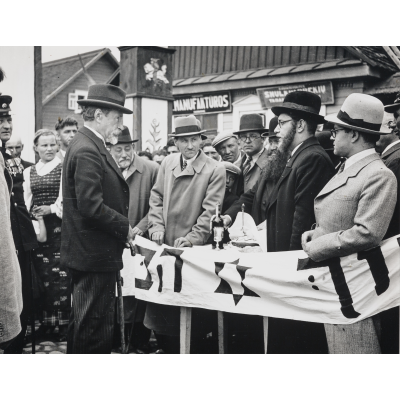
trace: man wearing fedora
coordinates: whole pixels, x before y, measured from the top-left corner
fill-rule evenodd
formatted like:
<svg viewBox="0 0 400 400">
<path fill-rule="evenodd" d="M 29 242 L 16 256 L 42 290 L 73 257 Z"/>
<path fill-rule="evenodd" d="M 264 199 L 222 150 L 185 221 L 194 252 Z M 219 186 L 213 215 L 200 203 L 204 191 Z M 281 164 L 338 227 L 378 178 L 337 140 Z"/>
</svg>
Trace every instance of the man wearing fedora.
<svg viewBox="0 0 400 400">
<path fill-rule="evenodd" d="M 61 264 L 71 271 L 73 301 L 68 332 L 67 353 L 111 353 L 115 310 L 115 292 L 117 271 L 122 269 L 122 255 L 125 244 L 130 242 L 135 235 L 128 220 L 129 198 L 129 188 L 120 169 L 105 146 L 106 142 L 117 145 L 119 132 L 123 129 L 122 120 L 123 114 L 132 114 L 132 111 L 124 107 L 126 93 L 121 89 L 113 85 L 97 84 L 89 87 L 88 98 L 77 102 L 82 106 L 84 123 L 69 145 L 65 156 L 62 180 L 63 204 L 63 212 L 61 240 Z"/>
<path fill-rule="evenodd" d="M 375 150 L 375 145 L 379 138 L 384 109 L 381 101 L 369 95 L 356 93 L 347 97 L 337 115 L 329 116 L 325 119 L 335 124 L 332 133 L 335 154 L 346 159 L 335 176 L 329 181 L 316 197 L 314 207 L 316 219 L 315 229 L 304 233 L 302 237 L 302 247 L 310 258 L 317 262 L 323 261 L 330 258 L 341 257 L 375 248 L 379 245 L 386 232 L 396 204 L 397 184 L 395 176 L 384 164 Z M 330 353 L 381 353 L 379 339 L 379 315 L 374 316 L 348 325 L 324 324 Z M 360 315 L 348 299 L 340 299 L 341 310 L 349 319 L 356 318 Z"/>
<path fill-rule="evenodd" d="M 400 128 L 400 93 L 399 91 L 393 104 L 385 106 L 385 114 L 381 131 L 385 133 L 381 135 L 379 140 L 376 145 L 377 152 L 381 154 L 381 159 L 385 164 L 395 175 L 398 183 L 397 200 L 395 210 L 386 233 L 384 239 L 400 234 L 400 140 L 399 136 Z M 381 345 L 382 353 L 387 354 L 399 354 L 399 306 L 380 313 L 381 319 Z"/>
<path fill-rule="evenodd" d="M 110 145 L 110 152 L 120 169 L 129 187 L 129 209 L 128 216 L 130 225 L 132 226 L 134 235 L 147 236 L 150 192 L 156 180 L 159 168 L 159 164 L 140 157 L 135 154 L 135 144 L 138 140 L 131 137 L 128 127 L 123 126 L 122 132 L 118 137 L 118 142 L 114 145 Z M 132 343 L 138 353 L 144 352 L 151 333 L 143 324 L 146 303 L 137 301 L 134 296 L 123 296 L 124 310 L 124 321 L 126 325 L 126 331 L 131 332 L 130 324 L 134 323 L 134 333 L 135 337 Z"/>
<path fill-rule="evenodd" d="M 210 234 L 209 229 L 211 218 L 215 211 L 216 203 L 223 203 L 225 188 L 225 167 L 220 163 L 205 155 L 200 148 L 201 141 L 206 138 L 198 120 L 193 116 L 175 118 L 175 131 L 173 135 L 179 154 L 171 154 L 165 159 L 160 168 L 157 180 L 151 192 L 149 218 L 149 233 L 151 240 L 160 245 L 164 243 L 170 246 L 179 248 L 205 244 Z M 145 325 L 155 331 L 163 349 L 168 352 L 179 352 L 179 307 L 161 305 L 149 303 L 146 310 Z M 193 313 L 193 323 L 197 324 L 196 312 Z"/>
<path fill-rule="evenodd" d="M 264 147 L 264 139 L 261 135 L 269 130 L 264 128 L 262 116 L 259 114 L 246 114 L 241 117 L 239 131 L 233 132 L 242 143 L 242 148 L 246 156 L 242 158 L 242 162 L 240 166 L 243 176 L 243 191 L 246 192 L 252 188 L 256 183 L 261 173 L 261 170 L 266 166 L 267 160 L 267 153 Z"/>
<path fill-rule="evenodd" d="M 267 251 L 271 252 L 297 250 L 301 250 L 301 234 L 310 228 L 315 221 L 313 206 L 314 198 L 334 174 L 334 167 L 328 156 L 315 137 L 317 125 L 325 121 L 319 113 L 321 105 L 320 97 L 310 92 L 296 91 L 285 96 L 283 105 L 272 107 L 272 111 L 278 116 L 277 120 L 271 122 L 269 133 L 272 133 L 273 126 L 279 142 L 278 148 L 268 157 L 266 166 L 258 181 L 251 190 L 244 193 L 239 200 L 223 217 L 227 224 L 236 217 L 240 204 L 244 203 L 258 225 L 266 220 L 267 230 Z M 327 353 L 327 348 L 323 324 L 274 318 L 269 318 L 268 353 Z"/>
</svg>

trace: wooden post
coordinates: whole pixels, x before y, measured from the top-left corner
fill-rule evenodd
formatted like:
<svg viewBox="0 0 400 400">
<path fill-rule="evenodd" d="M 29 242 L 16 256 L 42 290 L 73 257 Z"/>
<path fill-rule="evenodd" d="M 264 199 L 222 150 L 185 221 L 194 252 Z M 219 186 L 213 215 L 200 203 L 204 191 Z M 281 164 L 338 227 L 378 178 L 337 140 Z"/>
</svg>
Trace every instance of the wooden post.
<svg viewBox="0 0 400 400">
<path fill-rule="evenodd" d="M 224 313 L 220 311 L 217 312 L 218 318 L 218 344 L 219 354 L 226 354 L 227 352 L 227 346 L 228 346 L 227 342 L 228 336 L 227 334 L 228 330 L 226 324 L 226 319 Z"/>
<path fill-rule="evenodd" d="M 263 323 L 264 341 L 264 354 L 267 354 L 268 338 L 268 317 L 263 317 Z"/>
<path fill-rule="evenodd" d="M 191 327 L 191 321 L 192 309 L 188 307 L 180 307 L 180 354 L 190 354 Z"/>
</svg>

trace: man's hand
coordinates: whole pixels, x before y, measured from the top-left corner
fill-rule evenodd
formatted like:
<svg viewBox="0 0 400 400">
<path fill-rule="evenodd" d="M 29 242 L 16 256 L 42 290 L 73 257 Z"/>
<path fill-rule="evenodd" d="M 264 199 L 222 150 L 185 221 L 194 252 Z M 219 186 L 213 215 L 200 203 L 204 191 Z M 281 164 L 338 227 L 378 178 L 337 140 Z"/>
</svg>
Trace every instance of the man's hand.
<svg viewBox="0 0 400 400">
<path fill-rule="evenodd" d="M 313 235 L 314 231 L 312 230 L 308 231 L 307 231 L 302 234 L 301 241 L 302 247 L 305 252 L 307 252 L 306 249 L 306 243 L 312 240 Z"/>
<path fill-rule="evenodd" d="M 165 233 L 163 232 L 154 232 L 152 235 L 151 240 L 159 245 L 162 245 L 164 242 L 164 237 Z"/>
<path fill-rule="evenodd" d="M 232 221 L 230 217 L 231 216 L 225 215 L 221 215 L 221 218 L 223 222 L 224 227 L 227 228 L 231 225 Z"/>
<path fill-rule="evenodd" d="M 184 237 L 180 237 L 175 240 L 174 245 L 175 248 L 184 247 L 192 247 L 192 243 L 187 239 Z"/>
<path fill-rule="evenodd" d="M 126 240 L 127 244 L 129 244 L 133 241 L 135 236 L 134 231 L 130 225 L 129 224 L 129 229 L 127 238 Z"/>
<path fill-rule="evenodd" d="M 36 217 L 37 216 L 42 216 L 49 215 L 51 214 L 51 210 L 50 206 L 42 205 L 44 206 L 38 206 L 36 207 L 32 210 Z"/>
<path fill-rule="evenodd" d="M 133 229 L 133 233 L 134 237 L 134 239 L 136 235 L 143 236 L 144 232 L 139 228 L 138 227 L 134 227 Z"/>
</svg>

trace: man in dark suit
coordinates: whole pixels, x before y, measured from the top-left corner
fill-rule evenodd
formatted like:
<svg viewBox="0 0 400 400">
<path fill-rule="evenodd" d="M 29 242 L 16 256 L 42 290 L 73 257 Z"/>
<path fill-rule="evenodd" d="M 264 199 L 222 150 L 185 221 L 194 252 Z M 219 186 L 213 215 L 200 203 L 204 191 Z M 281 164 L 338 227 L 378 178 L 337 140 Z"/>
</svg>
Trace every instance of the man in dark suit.
<svg viewBox="0 0 400 400">
<path fill-rule="evenodd" d="M 6 152 L 6 146 L 12 135 L 13 131 L 13 125 L 10 104 L 12 101 L 12 96 L 2 95 L 0 98 L 0 138 L 2 142 L 1 151 L 3 155 L 5 163 L 5 167 L 12 179 L 12 185 L 10 209 L 11 228 L 20 267 L 21 271 L 22 285 L 23 308 L 20 318 L 22 330 L 10 346 L 6 349 L 5 353 L 21 354 L 24 346 L 24 339 L 31 310 L 32 304 L 31 275 L 31 251 L 38 247 L 36 236 L 24 199 L 24 194 L 23 185 L 24 179 L 23 175 L 24 167 L 20 157 L 15 155 L 11 155 Z"/>
<path fill-rule="evenodd" d="M 85 123 L 71 142 L 65 156 L 62 182 L 63 206 L 61 264 L 71 270 L 73 303 L 68 331 L 67 353 L 110 353 L 112 348 L 115 307 L 115 295 L 116 277 L 118 270 L 122 269 L 122 254 L 125 244 L 131 241 L 134 235 L 128 219 L 129 197 L 129 188 L 118 166 L 105 146 L 105 141 L 116 144 L 122 127 L 122 115 L 133 113 L 124 106 L 126 93 L 114 85 L 90 85 L 87 99 L 78 101 L 83 109 L 82 115 Z"/>
<path fill-rule="evenodd" d="M 313 207 L 315 197 L 334 174 L 334 165 L 315 137 L 315 132 L 318 124 L 323 123 L 324 119 L 319 113 L 321 104 L 320 97 L 312 93 L 300 91 L 289 93 L 281 106 L 272 107 L 272 111 L 278 116 L 275 132 L 280 141 L 277 150 L 270 158 L 265 169 L 254 187 L 243 194 L 239 200 L 228 210 L 223 218 L 227 226 L 236 216 L 243 202 L 246 206 L 246 210 L 251 213 L 257 225 L 266 220 L 267 230 L 267 252 L 301 250 L 301 236 L 304 231 L 310 229 L 315 220 Z M 323 325 L 309 322 L 269 318 L 268 353 L 327 353 L 327 347 Z"/>
</svg>

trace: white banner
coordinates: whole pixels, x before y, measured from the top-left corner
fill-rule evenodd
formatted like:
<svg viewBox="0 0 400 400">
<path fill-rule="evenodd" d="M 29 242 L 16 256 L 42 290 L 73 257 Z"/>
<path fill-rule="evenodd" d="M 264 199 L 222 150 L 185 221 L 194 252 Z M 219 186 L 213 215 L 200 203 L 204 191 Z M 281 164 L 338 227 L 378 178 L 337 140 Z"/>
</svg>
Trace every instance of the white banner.
<svg viewBox="0 0 400 400">
<path fill-rule="evenodd" d="M 124 268 L 121 272 L 124 279 L 123 295 L 134 295 L 139 299 L 151 302 L 170 305 L 201 308 L 236 313 L 266 316 L 333 324 L 350 324 L 366 318 L 385 310 L 400 305 L 400 235 L 382 242 L 381 246 L 369 251 L 316 263 L 309 259 L 303 251 L 268 253 L 241 253 L 234 249 L 217 251 L 207 247 L 201 247 L 177 249 L 166 246 L 160 246 L 137 235 L 136 243 L 136 257 L 131 257 L 129 251 L 124 256 Z"/>
</svg>

